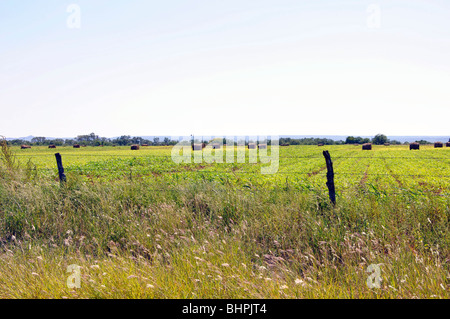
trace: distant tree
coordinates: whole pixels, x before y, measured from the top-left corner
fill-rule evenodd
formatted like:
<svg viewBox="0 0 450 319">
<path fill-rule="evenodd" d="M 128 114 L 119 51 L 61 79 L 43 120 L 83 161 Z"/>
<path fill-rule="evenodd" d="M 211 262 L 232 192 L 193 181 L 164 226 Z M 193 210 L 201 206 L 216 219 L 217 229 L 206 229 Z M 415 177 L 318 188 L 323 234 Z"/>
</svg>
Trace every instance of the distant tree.
<svg viewBox="0 0 450 319">
<path fill-rule="evenodd" d="M 157 137 L 156 136 L 153 140 L 153 144 L 155 145 L 159 145 L 159 140 L 161 140 Z"/>
<path fill-rule="evenodd" d="M 112 143 L 117 145 L 122 146 L 130 145 L 131 143 L 131 137 L 129 136 L 126 135 L 119 137 L 113 140 Z"/>
<path fill-rule="evenodd" d="M 31 139 L 31 143 L 38 145 L 43 145 L 45 143 L 46 139 L 45 137 L 34 137 Z"/>
<path fill-rule="evenodd" d="M 365 138 L 359 137 L 348 136 L 346 139 L 345 144 L 360 144 L 369 143 L 370 141 L 370 139 L 369 138 Z"/>
<path fill-rule="evenodd" d="M 69 146 L 71 146 L 75 144 L 75 140 L 73 139 L 66 139 L 65 138 L 64 145 Z"/>
<path fill-rule="evenodd" d="M 100 145 L 100 140 L 99 136 L 94 133 L 91 133 L 87 135 L 78 135 L 75 140 L 76 140 L 77 143 L 89 145 Z"/>
<path fill-rule="evenodd" d="M 416 142 L 423 145 L 426 144 L 424 145 L 429 144 L 433 144 L 430 142 L 425 140 L 422 140 L 418 141 L 414 141 Z"/>
<path fill-rule="evenodd" d="M 62 139 L 54 139 L 50 140 L 46 140 L 46 144 L 50 145 L 61 146 L 64 144 L 64 140 Z"/>
<path fill-rule="evenodd" d="M 372 139 L 372 143 L 376 145 L 382 145 L 389 142 L 388 138 L 384 135 L 382 134 L 378 134 Z"/>
<path fill-rule="evenodd" d="M 139 145 L 143 144 L 142 141 L 143 139 L 140 137 L 132 137 L 134 138 L 130 138 L 132 139 L 130 140 L 132 144 L 139 144 Z"/>
<path fill-rule="evenodd" d="M 8 146 L 9 145 L 20 145 L 28 143 L 24 140 L 20 139 L 13 139 L 15 140 L 7 141 Z"/>
<path fill-rule="evenodd" d="M 168 146 L 169 145 L 171 140 L 169 139 L 171 138 L 165 137 L 163 142 L 164 144 L 164 145 Z"/>
</svg>

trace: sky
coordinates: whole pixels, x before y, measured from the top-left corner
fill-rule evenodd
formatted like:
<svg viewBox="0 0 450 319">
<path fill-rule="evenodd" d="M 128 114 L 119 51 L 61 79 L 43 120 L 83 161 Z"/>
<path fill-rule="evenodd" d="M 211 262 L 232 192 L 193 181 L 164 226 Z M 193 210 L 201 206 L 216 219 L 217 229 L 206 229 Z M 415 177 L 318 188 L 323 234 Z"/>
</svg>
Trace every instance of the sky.
<svg viewBox="0 0 450 319">
<path fill-rule="evenodd" d="M 72 0 L 0 0 L 0 135 L 11 137 L 35 136 L 70 137 L 93 132 L 108 137 L 124 135 L 144 136 L 149 135 L 183 136 L 196 135 L 374 135 L 380 133 L 388 135 L 449 135 L 450 99 L 450 1 L 384 0 L 377 1 L 309 0 L 168 0 L 164 1 Z"/>
</svg>

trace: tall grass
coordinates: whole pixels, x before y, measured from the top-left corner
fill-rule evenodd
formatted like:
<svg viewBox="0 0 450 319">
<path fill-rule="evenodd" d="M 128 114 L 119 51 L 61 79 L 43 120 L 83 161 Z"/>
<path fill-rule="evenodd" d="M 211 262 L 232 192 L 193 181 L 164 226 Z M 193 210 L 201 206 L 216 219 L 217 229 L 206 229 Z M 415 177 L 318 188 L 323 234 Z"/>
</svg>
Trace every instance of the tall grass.
<svg viewBox="0 0 450 319">
<path fill-rule="evenodd" d="M 2 147 L 3 164 L 0 179 L 0 298 L 448 298 L 450 249 L 449 223 L 450 203 L 447 197 L 414 196 L 410 194 L 381 197 L 356 189 L 341 196 L 335 208 L 329 204 L 326 194 L 296 191 L 288 188 L 277 190 L 251 190 L 205 181 L 176 186 L 152 182 L 123 180 L 87 183 L 73 174 L 68 175 L 66 184 L 36 176 L 30 178 L 30 167 L 21 169 L 17 166 L 8 166 L 5 154 L 10 154 L 6 146 L 6 153 Z M 81 266 L 81 288 L 67 288 L 67 265 Z M 366 282 L 369 275 L 366 271 L 370 264 L 381 265 L 381 288 L 369 288 Z M 8 170 L 15 173 L 6 175 Z"/>
</svg>

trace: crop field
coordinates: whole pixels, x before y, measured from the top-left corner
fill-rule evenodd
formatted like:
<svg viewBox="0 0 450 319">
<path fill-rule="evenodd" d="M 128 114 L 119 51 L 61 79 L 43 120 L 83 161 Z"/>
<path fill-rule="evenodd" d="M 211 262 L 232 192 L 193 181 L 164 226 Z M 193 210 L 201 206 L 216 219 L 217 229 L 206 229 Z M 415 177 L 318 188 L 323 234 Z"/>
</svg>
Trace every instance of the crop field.
<svg viewBox="0 0 450 319">
<path fill-rule="evenodd" d="M 134 152 L 128 147 L 47 148 L 43 147 L 3 149 L 0 171 L 0 298 L 448 298 L 450 285 L 450 231 L 450 149 L 422 145 L 420 151 L 410 151 L 407 145 L 376 146 L 370 151 L 362 151 L 361 146 L 347 145 L 299 146 L 279 147 L 279 170 L 274 174 L 261 174 L 261 169 L 271 163 L 249 163 L 249 150 L 245 151 L 245 163 L 239 163 L 237 155 L 233 163 L 227 163 L 221 149 L 212 154 L 223 155 L 224 163 L 175 163 L 171 156 L 172 147 L 144 147 Z M 333 161 L 337 199 L 334 207 L 328 199 L 324 150 L 328 150 Z M 76 287 L 68 285 L 68 265 L 80 267 L 80 284 Z M 370 265 L 380 265 L 380 287 L 370 287 Z M 61 153 L 67 183 L 59 183 L 55 153 Z"/>
<path fill-rule="evenodd" d="M 79 149 L 63 147 L 56 150 L 40 147 L 25 150 L 15 149 L 19 161 L 24 165 L 29 159 L 34 165 L 36 173 L 54 179 L 58 178 L 56 163 L 54 155 L 57 151 L 62 155 L 65 171 L 69 174 L 78 176 L 88 181 L 104 182 L 118 180 L 145 179 L 156 184 L 166 182 L 172 185 L 200 180 L 214 181 L 223 184 L 227 183 L 239 188 L 245 187 L 251 189 L 279 189 L 287 186 L 299 190 L 325 190 L 326 165 L 322 152 L 325 148 L 330 151 L 336 176 L 335 181 L 338 192 L 359 189 L 366 186 L 367 191 L 382 195 L 396 194 L 406 191 L 413 195 L 435 195 L 448 196 L 450 191 L 450 148 L 434 149 L 432 145 L 422 147 L 421 151 L 410 151 L 408 146 L 375 146 L 373 151 L 362 151 L 360 146 L 298 146 L 280 147 L 279 168 L 276 174 L 260 175 L 261 166 L 270 166 L 262 163 L 250 164 L 247 149 L 245 163 L 237 163 L 237 149 L 234 163 L 226 163 L 225 151 L 221 150 L 215 151 L 223 157 L 223 163 L 194 163 L 194 156 L 190 164 L 177 164 L 172 161 L 171 154 L 172 147 L 144 147 L 137 151 L 133 151 L 128 147 L 90 147 Z"/>
</svg>

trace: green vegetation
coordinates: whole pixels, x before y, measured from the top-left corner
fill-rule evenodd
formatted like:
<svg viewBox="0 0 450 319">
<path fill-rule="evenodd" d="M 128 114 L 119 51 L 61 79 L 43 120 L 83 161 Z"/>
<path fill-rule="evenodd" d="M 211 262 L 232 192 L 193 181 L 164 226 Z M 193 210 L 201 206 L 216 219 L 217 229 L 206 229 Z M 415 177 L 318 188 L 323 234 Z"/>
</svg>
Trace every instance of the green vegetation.
<svg viewBox="0 0 450 319">
<path fill-rule="evenodd" d="M 19 146 L 22 145 L 45 146 L 51 145 L 60 146 L 71 146 L 75 144 L 90 146 L 129 146 L 133 144 L 143 144 L 151 146 L 166 146 L 175 145 L 177 141 L 172 140 L 168 137 L 160 138 L 155 136 L 152 141 L 141 137 L 132 137 L 128 135 L 124 135 L 116 138 L 111 138 L 101 137 L 93 133 L 85 135 L 80 135 L 73 139 L 49 139 L 45 137 L 33 137 L 30 142 L 20 139 L 16 139 L 8 141 L 9 145 Z M 376 145 L 383 145 L 384 143 L 397 144 L 395 145 L 402 144 L 398 141 L 394 140 L 389 140 L 384 134 L 377 134 L 373 139 L 368 138 L 356 137 L 351 136 L 347 137 L 345 141 L 336 141 L 332 139 L 322 138 L 302 138 L 298 139 L 290 138 L 280 138 L 279 142 L 280 144 L 301 145 L 316 145 L 320 144 L 329 145 L 360 144 L 372 142 Z M 195 143 L 207 143 L 212 141 L 195 138 Z M 430 142 L 424 141 L 420 141 L 420 144 L 431 144 Z M 223 144 L 227 144 L 225 138 L 223 140 Z M 270 145 L 270 139 L 266 142 Z M 247 144 L 248 142 L 242 141 Z"/>
<path fill-rule="evenodd" d="M 449 225 L 450 203 L 449 148 L 437 149 L 426 145 L 418 152 L 410 152 L 406 146 L 375 146 L 372 152 L 362 152 L 359 146 L 347 145 L 327 146 L 334 162 L 337 197 L 336 208 L 329 203 L 325 183 L 325 162 L 321 152 L 325 149 L 314 146 L 293 146 L 280 148 L 280 168 L 276 175 L 260 175 L 260 168 L 268 164 L 209 163 L 176 164 L 171 161 L 171 147 L 146 147 L 134 152 L 127 147 L 90 147 L 79 149 L 64 146 L 52 151 L 44 146 L 26 150 L 3 145 L 0 168 L 0 298 L 448 298 L 449 281 L 450 239 Z M 382 280 L 380 289 L 367 287 L 367 267 L 372 264 L 380 264 Z M 73 264 L 81 266 L 81 288 L 68 288 L 66 268 Z M 67 184 L 59 184 L 54 153 L 61 152 L 67 176 Z"/>
</svg>

